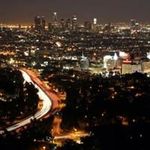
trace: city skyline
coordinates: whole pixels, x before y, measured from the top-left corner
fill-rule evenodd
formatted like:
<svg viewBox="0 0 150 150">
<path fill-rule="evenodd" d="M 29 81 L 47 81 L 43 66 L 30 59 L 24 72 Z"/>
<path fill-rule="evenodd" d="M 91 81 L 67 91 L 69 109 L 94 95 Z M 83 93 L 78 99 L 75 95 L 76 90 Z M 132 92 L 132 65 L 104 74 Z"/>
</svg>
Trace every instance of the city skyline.
<svg viewBox="0 0 150 150">
<path fill-rule="evenodd" d="M 149 22 L 149 16 L 150 2 L 146 0 L 134 0 L 130 1 L 128 0 L 124 1 L 116 0 L 83 0 L 82 1 L 76 0 L 65 0 L 61 1 L 57 0 L 53 1 L 43 0 L 25 0 L 27 1 L 19 0 L 15 0 L 11 1 L 5 0 L 1 0 L 0 11 L 0 23 L 33 23 L 33 19 L 36 15 L 45 16 L 47 21 L 51 21 L 52 19 L 52 12 L 56 11 L 57 13 L 58 11 L 58 17 L 59 19 L 64 18 L 69 18 L 73 15 L 75 14 L 79 17 L 79 21 L 88 20 L 92 20 L 92 18 L 97 17 L 99 21 L 99 23 L 112 22 L 125 22 L 132 18 L 134 18 L 140 21 L 145 22 Z"/>
<path fill-rule="evenodd" d="M 12 149 L 19 150 L 72 150 L 76 149 L 81 150 L 135 150 L 145 150 L 150 149 L 150 114 L 150 22 L 149 18 L 150 2 L 146 0 L 60 0 L 0 0 L 1 3 L 0 8 L 0 145 L 1 149 L 8 150 Z"/>
</svg>

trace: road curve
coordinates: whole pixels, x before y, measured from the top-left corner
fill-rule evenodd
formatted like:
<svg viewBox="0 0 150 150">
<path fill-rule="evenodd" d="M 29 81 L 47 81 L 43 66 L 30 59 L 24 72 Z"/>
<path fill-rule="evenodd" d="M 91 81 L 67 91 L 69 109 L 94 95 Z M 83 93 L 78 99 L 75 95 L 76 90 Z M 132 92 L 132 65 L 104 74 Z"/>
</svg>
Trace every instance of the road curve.
<svg viewBox="0 0 150 150">
<path fill-rule="evenodd" d="M 32 118 L 33 119 L 39 119 L 46 115 L 48 112 L 52 110 L 58 106 L 58 97 L 54 94 L 49 92 L 46 88 L 41 80 L 40 81 L 33 72 L 29 70 L 23 69 L 19 70 L 22 72 L 23 77 L 26 83 L 27 82 L 32 83 L 38 90 L 38 95 L 41 100 L 43 100 L 43 104 L 42 108 L 33 115 L 21 120 L 20 122 L 13 125 L 10 125 L 12 126 L 6 128 L 7 131 L 12 131 L 24 126 L 30 123 L 31 123 Z M 2 130 L 0 130 L 0 134 L 2 134 L 5 132 Z"/>
</svg>

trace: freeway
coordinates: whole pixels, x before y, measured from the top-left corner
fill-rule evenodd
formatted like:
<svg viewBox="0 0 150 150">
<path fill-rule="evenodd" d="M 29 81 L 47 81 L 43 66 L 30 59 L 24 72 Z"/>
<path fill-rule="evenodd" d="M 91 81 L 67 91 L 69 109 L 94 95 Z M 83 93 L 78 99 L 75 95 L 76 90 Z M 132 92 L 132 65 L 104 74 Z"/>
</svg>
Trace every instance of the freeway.
<svg viewBox="0 0 150 150">
<path fill-rule="evenodd" d="M 31 123 L 32 118 L 33 119 L 39 119 L 46 115 L 46 114 L 50 112 L 52 113 L 54 109 L 58 107 L 58 99 L 57 95 L 56 95 L 53 93 L 48 91 L 46 87 L 42 81 L 36 76 L 36 74 L 29 70 L 23 69 L 19 70 L 21 71 L 24 79 L 24 82 L 28 82 L 33 84 L 38 90 L 38 94 L 39 98 L 43 101 L 43 105 L 41 109 L 36 112 L 33 116 L 30 116 L 26 118 L 21 120 L 20 122 L 10 126 L 5 129 L 8 131 L 12 131 L 22 127 L 30 123 Z M 5 132 L 2 130 L 0 130 L 0 134 L 2 134 Z"/>
</svg>

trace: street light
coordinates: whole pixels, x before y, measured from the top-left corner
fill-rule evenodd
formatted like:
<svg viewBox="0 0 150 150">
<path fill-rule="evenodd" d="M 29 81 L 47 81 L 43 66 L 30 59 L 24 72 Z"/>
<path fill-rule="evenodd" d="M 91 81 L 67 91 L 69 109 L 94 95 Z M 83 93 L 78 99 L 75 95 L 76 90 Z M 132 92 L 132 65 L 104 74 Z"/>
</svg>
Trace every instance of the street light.
<svg viewBox="0 0 150 150">
<path fill-rule="evenodd" d="M 45 150 L 46 150 L 46 146 L 43 146 L 42 149 Z"/>
</svg>

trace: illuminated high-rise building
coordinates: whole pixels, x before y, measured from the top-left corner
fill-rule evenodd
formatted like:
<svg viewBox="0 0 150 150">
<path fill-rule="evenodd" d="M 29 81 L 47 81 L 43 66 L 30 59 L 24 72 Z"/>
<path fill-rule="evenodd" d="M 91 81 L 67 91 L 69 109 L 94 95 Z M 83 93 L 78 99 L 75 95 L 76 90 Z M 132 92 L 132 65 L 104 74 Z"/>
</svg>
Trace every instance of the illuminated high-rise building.
<svg viewBox="0 0 150 150">
<path fill-rule="evenodd" d="M 92 27 L 93 31 L 96 31 L 97 29 L 97 18 L 93 18 Z"/>
<path fill-rule="evenodd" d="M 130 22 L 131 27 L 135 26 L 137 22 L 135 19 L 131 19 Z"/>
<path fill-rule="evenodd" d="M 113 27 L 111 23 L 107 23 L 109 24 L 105 24 L 103 30 L 105 33 L 110 33 L 112 31 Z"/>
<path fill-rule="evenodd" d="M 52 23 L 48 23 L 48 29 L 51 33 L 53 31 L 53 27 Z"/>
<path fill-rule="evenodd" d="M 60 20 L 60 25 L 63 30 L 65 27 L 65 20 L 63 19 Z"/>
<path fill-rule="evenodd" d="M 71 30 L 72 24 L 71 23 L 71 19 L 67 19 L 65 24 L 65 28 L 69 30 Z"/>
<path fill-rule="evenodd" d="M 97 25 L 97 18 L 94 18 L 93 21 L 93 25 Z"/>
<path fill-rule="evenodd" d="M 75 14 L 72 18 L 72 30 L 76 30 L 77 28 L 77 18 Z"/>
<path fill-rule="evenodd" d="M 41 16 L 36 16 L 34 20 L 35 26 L 35 30 L 40 31 L 45 29 L 46 21 L 45 22 L 45 17 L 44 16 L 40 17 Z"/>
<path fill-rule="evenodd" d="M 90 21 L 85 21 L 84 24 L 84 28 L 89 31 L 92 29 L 92 25 Z"/>
<path fill-rule="evenodd" d="M 41 17 L 40 16 L 36 16 L 34 19 L 35 26 L 35 30 L 40 30 L 41 28 Z"/>
<path fill-rule="evenodd" d="M 53 12 L 53 20 L 51 21 L 56 22 L 58 21 L 57 12 Z"/>
<path fill-rule="evenodd" d="M 52 24 L 54 28 L 57 28 L 59 26 L 58 19 L 58 13 L 57 12 L 53 12 L 52 20 Z"/>
<path fill-rule="evenodd" d="M 138 30 L 140 26 L 140 25 L 137 21 L 136 19 L 131 19 L 130 21 L 130 25 L 131 29 L 136 30 Z"/>
<path fill-rule="evenodd" d="M 45 17 L 43 15 L 41 18 L 41 27 L 44 31 L 46 24 Z"/>
</svg>

